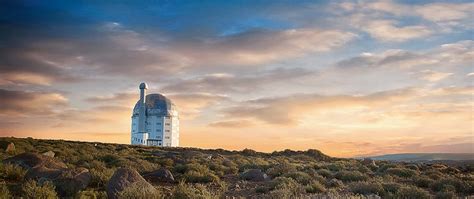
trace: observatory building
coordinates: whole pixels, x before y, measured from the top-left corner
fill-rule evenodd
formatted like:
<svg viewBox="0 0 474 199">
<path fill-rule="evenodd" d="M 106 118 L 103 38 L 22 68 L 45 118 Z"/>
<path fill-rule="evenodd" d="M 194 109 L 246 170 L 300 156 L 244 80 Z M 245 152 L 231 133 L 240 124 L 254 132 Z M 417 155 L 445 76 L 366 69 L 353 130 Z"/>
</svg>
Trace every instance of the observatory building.
<svg viewBox="0 0 474 199">
<path fill-rule="evenodd" d="M 148 87 L 146 83 L 141 83 L 139 87 L 140 91 L 140 98 L 134 107 L 131 119 L 132 120 L 131 131 L 131 144 L 134 145 L 157 146 L 171 146 L 175 147 L 179 146 L 179 122 L 178 113 L 174 104 L 166 97 L 160 94 L 150 94 L 146 95 L 146 91 Z"/>
</svg>

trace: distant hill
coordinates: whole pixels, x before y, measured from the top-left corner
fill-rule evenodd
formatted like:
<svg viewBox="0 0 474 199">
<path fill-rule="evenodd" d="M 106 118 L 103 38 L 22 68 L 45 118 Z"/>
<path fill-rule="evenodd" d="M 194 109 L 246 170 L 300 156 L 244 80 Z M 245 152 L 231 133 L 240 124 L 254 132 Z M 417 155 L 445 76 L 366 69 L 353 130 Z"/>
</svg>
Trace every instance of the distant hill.
<svg viewBox="0 0 474 199">
<path fill-rule="evenodd" d="M 375 160 L 399 161 L 417 161 L 415 162 L 424 161 L 461 161 L 474 160 L 474 153 L 402 153 L 400 154 L 390 154 L 378 156 L 368 157 Z"/>
</svg>

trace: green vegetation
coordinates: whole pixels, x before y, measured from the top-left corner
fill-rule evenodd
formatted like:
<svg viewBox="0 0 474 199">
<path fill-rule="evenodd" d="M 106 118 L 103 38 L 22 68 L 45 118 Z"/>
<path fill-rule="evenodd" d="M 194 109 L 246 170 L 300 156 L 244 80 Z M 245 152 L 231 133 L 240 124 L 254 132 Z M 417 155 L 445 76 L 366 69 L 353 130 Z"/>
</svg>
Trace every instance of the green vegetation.
<svg viewBox="0 0 474 199">
<path fill-rule="evenodd" d="M 1 141 L 15 144 L 15 151 L 0 151 L 0 158 L 4 160 L 25 152 L 40 154 L 49 151 L 55 152 L 54 160 L 64 163 L 68 169 L 86 169 L 91 178 L 84 187 L 80 186 L 83 181 L 73 181 L 75 173 L 67 173 L 67 178 L 60 180 L 31 179 L 29 169 L 23 165 L 4 162 L 0 163 L 0 198 L 56 198 L 61 197 L 80 198 L 107 198 L 107 184 L 116 170 L 123 167 L 133 169 L 143 176 L 162 168 L 169 170 L 174 177 L 175 182 L 160 182 L 148 181 L 156 190 L 144 189 L 145 186 L 130 186 L 119 193 L 117 198 L 203 198 L 223 198 L 224 196 L 254 198 L 302 198 L 306 197 L 325 198 L 452 198 L 474 196 L 474 165 L 449 166 L 444 164 L 432 164 L 396 163 L 384 161 L 375 161 L 375 165 L 352 159 L 331 158 L 316 150 L 300 151 L 287 150 L 270 153 L 263 153 L 248 149 L 242 151 L 210 150 L 191 148 L 166 148 L 97 143 L 10 138 L 0 138 Z M 244 178 L 240 175 L 250 169 L 258 169 L 269 177 L 250 175 Z M 40 171 L 47 173 L 52 170 L 45 169 Z"/>
</svg>

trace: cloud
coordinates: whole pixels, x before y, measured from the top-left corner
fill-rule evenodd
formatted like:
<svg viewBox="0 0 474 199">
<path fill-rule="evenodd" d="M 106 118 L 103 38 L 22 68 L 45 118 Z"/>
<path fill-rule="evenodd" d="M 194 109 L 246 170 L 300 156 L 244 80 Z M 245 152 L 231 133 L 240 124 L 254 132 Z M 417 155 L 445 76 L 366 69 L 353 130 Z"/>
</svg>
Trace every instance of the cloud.
<svg viewBox="0 0 474 199">
<path fill-rule="evenodd" d="M 222 37 L 210 39 L 204 42 L 200 41 L 192 43 L 187 43 L 175 45 L 171 49 L 183 56 L 192 63 L 199 65 L 250 65 L 261 64 L 284 59 L 301 56 L 309 53 L 330 51 L 335 48 L 342 46 L 356 37 L 353 33 L 336 30 L 328 30 L 305 28 L 298 29 L 274 30 L 251 30 L 238 34 Z"/>
<path fill-rule="evenodd" d="M 400 27 L 396 25 L 397 22 L 393 20 L 371 20 L 364 28 L 371 36 L 382 41 L 392 41 L 399 42 L 408 40 L 428 36 L 433 32 L 427 27 L 421 25 L 411 26 L 406 26 Z"/>
<path fill-rule="evenodd" d="M 180 115 L 180 118 L 185 119 L 193 119 L 201 114 L 202 110 L 204 109 L 228 100 L 227 96 L 211 94 L 207 93 L 187 93 L 185 94 L 173 94 L 167 95 L 177 107 Z"/>
<path fill-rule="evenodd" d="M 414 52 L 398 49 L 387 50 L 383 52 L 375 54 L 374 53 L 366 54 L 340 61 L 336 65 L 337 67 L 346 68 L 370 69 L 377 68 L 381 68 L 388 69 L 392 68 L 407 69 L 411 69 L 436 66 L 451 67 L 461 67 L 466 66 L 474 61 L 474 41 L 469 40 L 440 45 L 439 47 L 426 51 Z"/>
<path fill-rule="evenodd" d="M 225 128 L 246 128 L 254 125 L 254 123 L 248 120 L 231 120 L 227 121 L 220 121 L 211 123 L 208 125 L 212 127 Z"/>
<path fill-rule="evenodd" d="M 432 82 L 436 82 L 446 78 L 454 74 L 452 73 L 446 73 L 438 72 L 430 70 L 424 70 L 420 72 L 421 76 L 421 79 Z"/>
<path fill-rule="evenodd" d="M 40 116 L 51 115 L 63 109 L 68 106 L 68 99 L 61 94 L 57 93 L 45 92 L 36 92 L 20 91 L 0 89 L 0 115 L 21 116 Z"/>
<path fill-rule="evenodd" d="M 379 92 L 366 95 L 344 95 L 324 96 L 316 94 L 301 94 L 275 98 L 263 98 L 244 102 L 239 105 L 223 110 L 224 114 L 229 118 L 254 118 L 270 124 L 283 125 L 294 125 L 307 113 L 316 110 L 323 110 L 338 109 L 346 107 L 353 108 L 375 108 L 379 106 L 387 105 L 396 102 L 401 102 L 413 98 L 416 92 L 414 89 L 409 88 L 405 89 Z"/>
<path fill-rule="evenodd" d="M 247 74 L 237 75 L 225 73 L 209 74 L 202 76 L 178 81 L 167 85 L 162 88 L 164 91 L 171 92 L 215 92 L 219 93 L 240 92 L 247 92 L 251 90 L 254 90 L 266 84 L 273 84 L 277 82 L 282 82 L 305 77 L 315 75 L 315 72 L 300 68 L 292 68 L 288 69 L 280 68 L 259 72 L 255 72 L 252 74 Z"/>
<path fill-rule="evenodd" d="M 342 20 L 349 21 L 349 25 L 368 33 L 373 37 L 381 41 L 392 42 L 401 42 L 428 36 L 432 34 L 448 33 L 457 29 L 466 30 L 471 29 L 474 25 L 470 19 L 474 16 L 473 7 L 474 9 L 474 3 L 436 3 L 414 4 L 404 4 L 389 0 L 384 0 L 380 1 L 365 1 L 336 3 L 336 6 L 332 10 L 338 20 Z"/>
</svg>

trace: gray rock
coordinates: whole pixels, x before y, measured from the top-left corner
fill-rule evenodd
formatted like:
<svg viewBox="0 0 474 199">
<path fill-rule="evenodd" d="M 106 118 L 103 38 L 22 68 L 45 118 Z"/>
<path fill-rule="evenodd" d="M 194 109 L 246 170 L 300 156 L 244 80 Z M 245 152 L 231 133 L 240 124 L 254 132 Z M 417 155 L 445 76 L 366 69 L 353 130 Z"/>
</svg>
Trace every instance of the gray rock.
<svg viewBox="0 0 474 199">
<path fill-rule="evenodd" d="M 362 160 L 362 164 L 363 164 L 367 166 L 377 166 L 374 160 L 370 158 L 365 158 Z"/>
<path fill-rule="evenodd" d="M 6 148 L 5 151 L 5 152 L 9 153 L 10 152 L 14 152 L 15 151 L 15 147 L 14 143 L 9 143 Z"/>
<path fill-rule="evenodd" d="M 167 169 L 162 168 L 160 169 L 145 175 L 144 176 L 145 179 L 152 182 L 171 182 L 171 183 L 175 181 L 173 174 Z"/>
<path fill-rule="evenodd" d="M 34 167 L 41 166 L 43 166 L 49 169 L 64 169 L 68 167 L 62 162 L 58 160 L 51 157 L 34 153 L 23 153 L 13 157 L 3 160 L 3 163 L 19 165 L 25 169 L 30 169 Z"/>
<path fill-rule="evenodd" d="M 54 157 L 55 155 L 56 154 L 52 151 L 48 151 L 43 153 L 41 154 L 43 155 L 51 157 Z"/>
<path fill-rule="evenodd" d="M 52 180 L 56 187 L 57 192 L 62 196 L 74 196 L 77 192 L 86 188 L 89 184 L 91 182 L 92 176 L 88 169 L 84 168 L 77 168 L 75 169 L 71 169 L 63 170 L 61 174 L 59 176 Z"/>
<path fill-rule="evenodd" d="M 248 181 L 256 181 L 254 182 L 260 181 L 264 181 L 269 179 L 269 177 L 263 172 L 259 169 L 250 169 L 241 174 L 241 178 Z"/>
<path fill-rule="evenodd" d="M 106 186 L 106 191 L 109 199 L 117 199 L 120 193 L 121 192 L 125 190 L 127 188 L 132 188 L 136 186 L 139 186 L 141 190 L 143 190 L 146 192 L 155 192 L 156 190 L 153 186 L 146 181 L 136 170 L 123 168 L 118 168 L 115 172 L 109 181 Z"/>
</svg>

